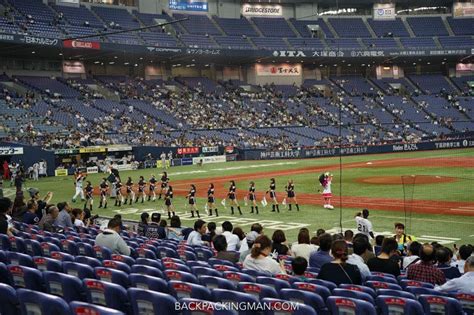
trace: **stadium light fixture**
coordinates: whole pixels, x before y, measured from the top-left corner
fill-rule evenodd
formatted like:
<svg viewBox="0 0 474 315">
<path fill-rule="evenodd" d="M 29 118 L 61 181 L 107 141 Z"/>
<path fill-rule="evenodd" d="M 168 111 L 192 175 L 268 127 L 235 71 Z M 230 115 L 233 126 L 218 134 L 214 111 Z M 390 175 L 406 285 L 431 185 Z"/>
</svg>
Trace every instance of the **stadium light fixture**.
<svg viewBox="0 0 474 315">
<path fill-rule="evenodd" d="M 109 64 L 112 65 L 116 63 L 114 61 L 110 61 Z"/>
<path fill-rule="evenodd" d="M 34 54 L 37 52 L 33 51 L 30 53 Z"/>
<path fill-rule="evenodd" d="M 99 64 L 101 62 L 99 61 L 95 61 L 94 64 Z"/>
</svg>

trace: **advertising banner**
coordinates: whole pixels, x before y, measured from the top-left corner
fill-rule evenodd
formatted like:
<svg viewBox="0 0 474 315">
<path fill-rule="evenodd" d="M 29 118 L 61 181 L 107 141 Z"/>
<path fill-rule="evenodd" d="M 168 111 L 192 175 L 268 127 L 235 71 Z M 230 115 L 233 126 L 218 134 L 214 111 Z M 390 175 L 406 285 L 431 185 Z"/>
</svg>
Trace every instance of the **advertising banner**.
<svg viewBox="0 0 474 315">
<path fill-rule="evenodd" d="M 71 40 L 66 40 L 63 42 L 63 46 L 66 48 L 78 48 L 83 49 L 100 50 L 100 42 L 87 41 Z"/>
<path fill-rule="evenodd" d="M 188 11 L 207 12 L 208 10 L 208 4 L 207 0 L 201 0 L 197 1 L 191 0 L 169 0 L 169 6 L 170 10 L 184 11 Z"/>
<path fill-rule="evenodd" d="M 454 19 L 455 18 L 472 17 L 474 17 L 474 3 L 468 2 L 456 2 L 454 3 L 453 4 L 453 10 L 452 10 Z"/>
<path fill-rule="evenodd" d="M 396 16 L 395 4 L 393 3 L 386 4 L 374 3 L 373 8 L 373 19 L 376 20 L 393 20 L 397 17 Z"/>
<path fill-rule="evenodd" d="M 200 157 L 196 157 L 192 159 L 192 164 L 195 164 L 193 165 L 200 163 L 202 160 L 202 164 L 220 163 L 227 162 L 226 157 L 225 155 L 221 155 L 219 156 L 214 156 Z"/>
<path fill-rule="evenodd" d="M 55 176 L 68 176 L 68 170 L 66 169 L 56 169 L 55 172 Z"/>
<path fill-rule="evenodd" d="M 242 5 L 242 15 L 247 16 L 259 16 L 263 17 L 282 16 L 283 14 L 283 10 L 281 5 L 271 5 L 249 4 L 247 3 Z"/>
<path fill-rule="evenodd" d="M 24 152 L 23 147 L 4 146 L 0 147 L 0 156 L 17 155 L 22 155 Z"/>
<path fill-rule="evenodd" d="M 199 154 L 199 147 L 187 147 L 183 148 L 178 148 L 177 150 L 177 154 L 180 155 L 195 154 Z"/>
<path fill-rule="evenodd" d="M 293 64 L 295 65 L 290 64 L 270 65 L 256 64 L 256 74 L 259 76 L 300 76 L 302 73 L 302 68 L 300 64 Z"/>
<path fill-rule="evenodd" d="M 95 174 L 99 172 L 98 167 L 96 166 L 94 167 L 88 167 L 86 168 L 86 172 L 89 174 Z"/>
<path fill-rule="evenodd" d="M 88 147 L 84 148 L 80 148 L 79 150 L 79 153 L 97 153 L 106 152 L 106 148 L 104 147 Z"/>
</svg>

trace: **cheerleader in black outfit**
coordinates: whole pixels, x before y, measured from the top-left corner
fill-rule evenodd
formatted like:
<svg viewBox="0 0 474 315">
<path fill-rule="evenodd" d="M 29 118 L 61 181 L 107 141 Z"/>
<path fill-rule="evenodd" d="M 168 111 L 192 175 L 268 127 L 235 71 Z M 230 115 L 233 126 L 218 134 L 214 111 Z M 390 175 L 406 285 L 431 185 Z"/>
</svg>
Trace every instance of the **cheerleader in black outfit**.
<svg viewBox="0 0 474 315">
<path fill-rule="evenodd" d="M 255 189 L 256 191 L 255 184 L 252 180 L 250 183 L 248 197 L 251 204 L 251 214 L 254 213 L 254 208 L 256 212 L 257 215 L 258 213 L 258 206 L 256 200 Z"/>
<path fill-rule="evenodd" d="M 212 182 L 209 186 L 207 193 L 208 197 L 207 204 L 209 211 L 209 216 L 212 216 L 212 209 L 214 208 L 216 216 L 217 218 L 218 216 L 218 210 L 216 206 L 215 205 L 215 199 L 214 194 L 215 192 L 214 185 Z"/>
<path fill-rule="evenodd" d="M 144 203 L 145 189 L 146 185 L 146 181 L 145 181 L 143 176 L 140 176 L 138 184 L 138 192 L 135 202 L 136 204 L 141 196 L 141 203 Z"/>
<path fill-rule="evenodd" d="M 237 206 L 237 208 L 239 212 L 240 215 L 242 215 L 242 213 L 236 197 L 236 188 L 235 181 L 233 180 L 230 181 L 231 184 L 229 188 L 228 197 L 230 201 L 231 205 L 231 214 L 234 215 L 234 206 Z"/>
<path fill-rule="evenodd" d="M 268 194 L 269 194 L 271 199 L 272 199 L 272 211 L 270 212 L 275 212 L 275 208 L 278 213 L 279 213 L 279 205 L 276 196 L 276 183 L 274 178 L 271 178 L 271 182 L 269 188 L 269 190 L 265 193 Z"/>
<path fill-rule="evenodd" d="M 108 183 L 107 185 L 107 180 L 108 179 L 104 178 L 103 179 L 100 185 L 99 184 L 100 194 L 100 201 L 99 208 L 102 208 L 103 205 L 105 210 L 107 207 L 107 195 L 109 187 Z"/>
<path fill-rule="evenodd" d="M 189 208 L 190 206 L 191 216 L 193 219 L 194 215 L 194 211 L 196 211 L 198 219 L 199 218 L 200 218 L 199 212 L 196 207 L 196 201 L 195 199 L 196 189 L 195 185 L 191 185 L 191 188 L 187 196 L 186 197 L 188 200 Z"/>
<path fill-rule="evenodd" d="M 167 210 L 168 214 L 168 218 L 171 219 L 171 212 L 173 217 L 174 216 L 175 216 L 174 206 L 172 205 L 173 193 L 173 189 L 171 185 L 169 185 L 167 190 L 165 194 L 165 203 Z"/>
<path fill-rule="evenodd" d="M 296 207 L 297 211 L 299 211 L 299 206 L 296 199 L 295 194 L 294 185 L 293 180 L 290 179 L 286 187 L 287 197 L 288 200 L 287 201 L 289 209 L 290 212 L 292 209 L 292 203 L 294 203 Z"/>
<path fill-rule="evenodd" d="M 149 202 L 151 198 L 154 202 L 156 199 L 156 195 L 155 191 L 156 183 L 158 182 L 155 177 L 155 175 L 151 175 L 151 177 L 149 181 L 149 189 L 148 200 Z"/>
<path fill-rule="evenodd" d="M 126 205 L 129 199 L 131 199 L 130 200 L 129 204 L 131 205 L 134 198 L 133 186 L 133 182 L 131 178 L 132 177 L 128 177 L 128 179 L 126 183 L 126 196 L 125 200 L 124 205 Z"/>
<path fill-rule="evenodd" d="M 159 199 L 161 199 L 163 193 L 166 194 L 167 186 L 168 188 L 169 179 L 167 175 L 167 171 L 163 172 L 161 179 L 161 187 L 158 200 Z"/>
<path fill-rule="evenodd" d="M 119 208 L 122 204 L 122 199 L 123 197 L 121 191 L 122 186 L 123 186 L 119 179 L 115 185 L 116 198 L 115 201 L 115 206 L 119 206 Z"/>
<path fill-rule="evenodd" d="M 86 201 L 84 205 L 84 209 L 85 213 L 87 211 L 92 212 L 93 200 L 93 187 L 90 181 L 87 181 L 87 184 L 85 188 L 85 197 Z"/>
</svg>

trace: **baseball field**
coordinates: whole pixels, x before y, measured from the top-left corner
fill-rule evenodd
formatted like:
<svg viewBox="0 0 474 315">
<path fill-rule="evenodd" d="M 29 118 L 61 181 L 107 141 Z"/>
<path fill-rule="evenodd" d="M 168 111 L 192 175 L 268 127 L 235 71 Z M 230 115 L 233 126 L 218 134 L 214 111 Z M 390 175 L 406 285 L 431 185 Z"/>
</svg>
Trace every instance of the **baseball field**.
<svg viewBox="0 0 474 315">
<path fill-rule="evenodd" d="M 295 241 L 299 229 L 306 226 L 313 233 L 319 228 L 336 232 L 340 231 L 340 225 L 345 229 L 355 229 L 354 214 L 364 208 L 368 208 L 376 234 L 393 235 L 393 223 L 404 222 L 408 232 L 421 241 L 437 241 L 443 244 L 455 244 L 474 243 L 474 149 L 403 153 L 310 159 L 232 162 L 199 166 L 182 166 L 168 168 L 168 175 L 175 191 L 174 205 L 185 226 L 192 226 L 195 219 L 190 218 L 186 197 L 190 184 L 195 184 L 197 188 L 197 205 L 201 215 L 206 221 L 219 223 L 228 220 L 248 231 L 253 222 L 263 223 L 265 233 L 271 235 L 276 228 L 284 230 L 290 243 Z M 127 220 L 138 220 L 142 212 L 164 212 L 164 200 L 149 201 L 114 208 L 114 200 L 109 198 L 108 209 L 97 209 L 99 198 L 96 194 L 93 213 L 106 217 L 119 213 Z M 53 202 L 70 201 L 74 193 L 73 176 L 44 178 L 37 182 L 28 181 L 25 186 L 39 188 L 43 196 L 48 190 L 54 193 Z M 294 181 L 297 201 L 301 204 L 299 213 L 295 208 L 291 211 L 284 205 L 280 205 L 280 213 L 271 212 L 271 205 L 264 207 L 260 202 L 268 188 L 272 177 L 276 179 L 278 201 L 282 202 L 285 196 L 285 187 L 289 178 Z M 322 172 L 331 172 L 334 176 L 332 186 L 334 210 L 324 209 L 318 178 Z M 236 194 L 244 215 L 231 216 L 228 201 L 226 208 L 220 203 L 227 193 L 230 180 L 235 180 L 238 189 Z M 208 217 L 205 210 L 207 186 L 211 182 L 215 184 L 219 217 Z M 256 184 L 260 215 L 250 214 L 250 205 L 245 205 L 244 198 L 251 180 Z M 133 171 L 122 171 L 120 175 L 123 183 L 130 175 L 136 184 L 141 174 L 147 181 L 153 173 L 159 179 L 162 169 L 145 169 Z M 90 174 L 87 178 L 96 188 L 104 174 Z M 13 195 L 13 191 L 6 183 L 5 195 Z M 72 206 L 83 208 L 83 203 L 78 201 Z"/>
</svg>

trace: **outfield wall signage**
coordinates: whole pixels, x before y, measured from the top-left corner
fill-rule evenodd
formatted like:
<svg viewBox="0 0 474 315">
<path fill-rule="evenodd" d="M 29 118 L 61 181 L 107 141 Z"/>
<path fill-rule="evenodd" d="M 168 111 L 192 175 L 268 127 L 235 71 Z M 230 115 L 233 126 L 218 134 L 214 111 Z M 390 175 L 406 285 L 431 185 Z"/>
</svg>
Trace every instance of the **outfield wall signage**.
<svg viewBox="0 0 474 315">
<path fill-rule="evenodd" d="M 108 146 L 107 148 L 107 152 L 116 152 L 127 151 L 131 151 L 133 150 L 132 146 L 126 145 L 115 145 L 111 146 Z"/>
<path fill-rule="evenodd" d="M 474 17 L 474 4 L 469 2 L 457 2 L 453 3 L 453 10 L 452 8 L 453 16 L 454 18 L 473 17 Z"/>
<path fill-rule="evenodd" d="M 343 155 L 358 155 L 384 153 L 405 152 L 409 152 L 429 150 L 454 149 L 470 148 L 474 147 L 474 138 L 470 138 L 466 139 L 441 141 L 424 142 L 409 144 L 400 144 L 373 146 L 358 146 L 342 148 L 330 148 L 300 149 L 277 151 L 249 150 L 243 151 L 244 159 L 256 160 L 263 159 L 281 159 L 304 158 L 329 157 Z"/>
<path fill-rule="evenodd" d="M 56 169 L 55 172 L 55 176 L 68 176 L 68 170 L 66 169 Z"/>
<path fill-rule="evenodd" d="M 63 43 L 63 47 L 68 48 L 78 48 L 83 49 L 100 50 L 100 42 L 87 41 L 71 40 L 65 40 Z"/>
<path fill-rule="evenodd" d="M 219 147 L 217 146 L 213 146 L 211 147 L 202 147 L 202 153 L 218 153 L 219 151 Z"/>
<path fill-rule="evenodd" d="M 99 171 L 97 166 L 93 166 L 95 167 L 88 167 L 86 168 L 86 172 L 89 174 L 97 174 Z"/>
<path fill-rule="evenodd" d="M 177 149 L 177 153 L 178 155 L 195 154 L 199 154 L 199 147 L 187 147 L 183 148 L 179 148 Z"/>
<path fill-rule="evenodd" d="M 214 156 L 200 157 L 196 157 L 192 159 L 192 164 L 194 165 L 199 164 L 202 160 L 202 164 L 203 164 L 222 163 L 227 161 L 226 157 L 225 155 L 222 155 L 218 156 Z"/>
<path fill-rule="evenodd" d="M 181 165 L 184 166 L 189 165 L 193 165 L 193 158 L 182 158 L 181 161 Z"/>
<path fill-rule="evenodd" d="M 79 153 L 99 153 L 106 152 L 106 147 L 87 147 L 85 148 L 81 148 L 79 149 Z"/>
<path fill-rule="evenodd" d="M 257 76 L 262 76 L 301 76 L 302 72 L 302 67 L 300 64 L 296 64 L 292 65 L 290 64 L 270 65 L 256 64 L 255 67 Z"/>
<path fill-rule="evenodd" d="M 188 11 L 207 12 L 208 10 L 208 5 L 207 0 L 201 0 L 197 1 L 193 0 L 169 0 L 169 8 L 172 10 L 184 11 Z"/>
<path fill-rule="evenodd" d="M 0 148 L 0 156 L 18 155 L 22 155 L 24 152 L 24 151 L 23 147 L 4 146 L 3 146 L 1 147 Z"/>
<path fill-rule="evenodd" d="M 247 3 L 242 5 L 242 15 L 247 16 L 259 16 L 263 17 L 276 16 L 282 16 L 283 14 L 283 10 L 281 5 L 271 5 L 249 4 Z"/>
<path fill-rule="evenodd" d="M 54 151 L 54 154 L 59 155 L 70 155 L 77 154 L 79 153 L 79 149 L 75 149 L 77 148 L 73 149 L 58 149 Z"/>
</svg>

